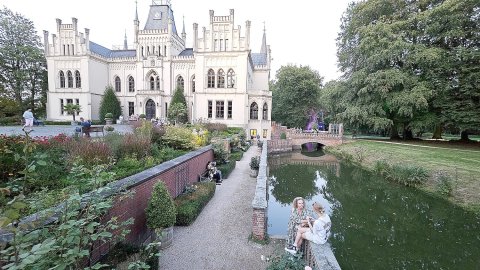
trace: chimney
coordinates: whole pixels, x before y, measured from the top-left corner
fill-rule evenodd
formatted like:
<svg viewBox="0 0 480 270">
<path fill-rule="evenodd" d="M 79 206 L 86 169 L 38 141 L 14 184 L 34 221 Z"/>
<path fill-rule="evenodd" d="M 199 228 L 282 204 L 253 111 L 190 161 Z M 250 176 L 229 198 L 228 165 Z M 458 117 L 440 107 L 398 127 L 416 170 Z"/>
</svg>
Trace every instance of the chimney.
<svg viewBox="0 0 480 270">
<path fill-rule="evenodd" d="M 90 51 L 89 44 L 89 35 L 90 29 L 86 28 L 85 29 L 85 33 L 86 39 L 85 37 L 86 41 L 85 39 L 86 48 L 86 52 L 89 52 Z"/>
<path fill-rule="evenodd" d="M 193 25 L 193 31 L 194 29 L 193 34 L 194 34 L 193 39 L 193 50 L 195 53 L 198 49 L 198 25 L 199 24 L 195 23 Z"/>
</svg>

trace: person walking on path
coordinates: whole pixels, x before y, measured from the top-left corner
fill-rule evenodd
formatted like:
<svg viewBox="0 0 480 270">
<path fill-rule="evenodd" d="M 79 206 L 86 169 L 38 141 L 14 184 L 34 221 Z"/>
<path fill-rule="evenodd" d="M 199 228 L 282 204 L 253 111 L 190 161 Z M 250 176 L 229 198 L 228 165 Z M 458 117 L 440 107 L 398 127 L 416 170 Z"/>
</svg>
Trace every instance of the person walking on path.
<svg viewBox="0 0 480 270">
<path fill-rule="evenodd" d="M 26 127 L 33 127 L 34 118 L 31 107 L 30 109 L 29 107 L 23 114 L 23 117 L 25 121 L 25 123 L 22 130 L 25 130 Z"/>
</svg>

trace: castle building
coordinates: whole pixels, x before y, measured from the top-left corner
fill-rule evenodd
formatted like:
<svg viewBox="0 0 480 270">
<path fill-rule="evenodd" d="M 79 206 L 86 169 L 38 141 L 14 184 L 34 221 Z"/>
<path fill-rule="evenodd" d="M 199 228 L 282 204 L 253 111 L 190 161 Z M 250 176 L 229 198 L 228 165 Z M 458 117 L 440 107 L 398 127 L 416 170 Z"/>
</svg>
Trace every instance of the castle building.
<svg viewBox="0 0 480 270">
<path fill-rule="evenodd" d="M 121 104 L 124 120 L 133 115 L 145 114 L 148 119 L 157 118 L 162 119 L 166 118 L 172 96 L 177 87 L 182 87 L 187 101 L 189 122 L 199 121 L 225 124 L 229 126 L 245 128 L 248 136 L 270 138 L 272 95 L 269 87 L 271 55 L 264 30 L 260 53 L 253 53 L 250 48 L 251 34 L 250 35 L 251 22 L 246 20 L 244 29 L 239 25 L 235 25 L 233 8 L 227 16 L 217 16 L 210 10 L 210 25 L 199 30 L 198 24 L 193 23 L 193 48 L 186 48 L 186 35 L 184 22 L 181 34 L 178 33 L 170 1 L 152 1 L 146 22 L 141 30 L 137 10 L 135 10 L 134 27 L 134 48 L 128 48 L 126 38 L 122 49 L 109 49 L 90 40 L 90 29 L 85 28 L 84 32 L 80 32 L 77 19 L 72 17 L 72 23 L 65 24 L 58 18 L 56 33 L 51 35 L 50 40 L 48 31 L 44 31 L 44 47 L 48 68 L 48 86 L 47 119 L 55 121 L 67 121 L 72 118 L 63 108 L 68 102 L 81 105 L 83 117 L 94 120 L 99 118 L 99 107 L 106 86 L 112 86 Z"/>
</svg>

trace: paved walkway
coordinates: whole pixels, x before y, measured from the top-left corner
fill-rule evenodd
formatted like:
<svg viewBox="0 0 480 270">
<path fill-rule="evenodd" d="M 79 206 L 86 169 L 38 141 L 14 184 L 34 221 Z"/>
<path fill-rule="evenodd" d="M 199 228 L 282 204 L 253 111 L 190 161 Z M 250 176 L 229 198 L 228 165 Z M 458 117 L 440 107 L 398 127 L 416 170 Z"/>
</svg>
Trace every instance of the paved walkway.
<svg viewBox="0 0 480 270">
<path fill-rule="evenodd" d="M 45 136 L 49 137 L 58 135 L 59 134 L 74 135 L 76 126 L 60 125 L 47 125 L 45 126 L 38 126 L 33 127 L 34 132 L 30 133 L 31 137 L 41 136 Z M 0 134 L 9 135 L 24 135 L 24 132 L 22 130 L 22 126 L 0 126 Z M 128 133 L 132 131 L 132 130 L 130 125 L 120 125 L 114 124 L 116 125 L 112 125 L 115 129 L 116 132 L 122 133 Z M 99 134 L 92 133 L 91 136 L 94 137 Z"/>
<path fill-rule="evenodd" d="M 191 269 L 200 270 L 231 269 L 254 270 L 265 269 L 269 264 L 261 260 L 262 255 L 269 257 L 277 251 L 283 249 L 283 243 L 278 240 L 272 240 L 269 245 L 261 245 L 248 240 L 252 225 L 252 202 L 257 181 L 249 176 L 249 162 L 251 157 L 258 154 L 257 146 L 252 146 L 237 164 L 234 170 L 222 185 L 218 185 L 214 196 L 193 224 L 187 227 L 174 227 L 173 245 L 161 252 L 160 260 L 160 269 L 170 269 L 174 270 Z"/>
</svg>

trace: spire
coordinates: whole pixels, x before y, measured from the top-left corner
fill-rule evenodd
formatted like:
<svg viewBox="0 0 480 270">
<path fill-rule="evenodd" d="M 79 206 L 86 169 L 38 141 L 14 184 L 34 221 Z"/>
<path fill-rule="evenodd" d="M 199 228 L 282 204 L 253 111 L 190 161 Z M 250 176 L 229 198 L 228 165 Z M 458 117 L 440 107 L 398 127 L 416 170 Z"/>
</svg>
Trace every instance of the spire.
<svg viewBox="0 0 480 270">
<path fill-rule="evenodd" d="M 186 37 L 185 26 L 184 15 L 183 17 L 183 27 L 181 35 L 183 40 L 184 40 L 184 42 L 186 41 Z"/>
<path fill-rule="evenodd" d="M 267 54 L 267 49 L 266 38 L 266 34 L 265 23 L 264 21 L 264 26 L 263 35 L 261 48 L 260 53 L 265 54 Z"/>
<path fill-rule="evenodd" d="M 123 49 L 126 50 L 128 49 L 127 41 L 126 28 L 125 30 L 124 41 L 124 45 Z"/>
<path fill-rule="evenodd" d="M 135 17 L 135 21 L 138 21 L 138 1 L 136 0 L 135 2 L 136 6 Z"/>
</svg>

